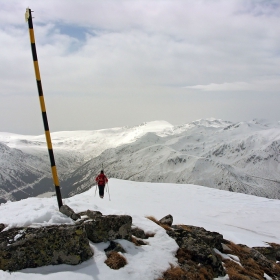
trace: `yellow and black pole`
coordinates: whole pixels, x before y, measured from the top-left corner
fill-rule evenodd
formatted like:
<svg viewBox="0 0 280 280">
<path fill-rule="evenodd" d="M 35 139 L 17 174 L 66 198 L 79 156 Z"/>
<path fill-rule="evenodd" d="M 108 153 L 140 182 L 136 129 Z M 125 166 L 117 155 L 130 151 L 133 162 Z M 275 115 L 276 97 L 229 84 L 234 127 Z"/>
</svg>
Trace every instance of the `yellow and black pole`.
<svg viewBox="0 0 280 280">
<path fill-rule="evenodd" d="M 56 167 L 55 162 L 50 133 L 48 123 L 45 104 L 44 99 L 41 80 L 40 75 L 39 66 L 38 62 L 35 42 L 35 38 L 33 28 L 31 9 L 27 8 L 26 10 L 25 17 L 26 21 L 28 21 L 30 40 L 31 44 L 31 48 L 33 59 L 35 73 L 38 91 L 40 104 L 41 108 L 44 127 L 45 131 L 45 135 L 48 149 L 52 172 L 53 180 L 55 187 L 58 204 L 59 208 L 63 205 L 62 200 L 59 183 Z"/>
</svg>

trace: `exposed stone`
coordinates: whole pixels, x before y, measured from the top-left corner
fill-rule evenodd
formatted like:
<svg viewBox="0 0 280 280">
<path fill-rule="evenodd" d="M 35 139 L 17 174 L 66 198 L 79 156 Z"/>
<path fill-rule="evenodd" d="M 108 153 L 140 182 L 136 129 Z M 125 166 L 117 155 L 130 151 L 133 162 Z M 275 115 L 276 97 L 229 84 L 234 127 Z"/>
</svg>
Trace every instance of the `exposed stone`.
<svg viewBox="0 0 280 280">
<path fill-rule="evenodd" d="M 0 223 L 0 233 L 6 226 L 2 223 Z"/>
<path fill-rule="evenodd" d="M 171 216 L 170 214 L 166 216 L 159 220 L 160 223 L 163 224 L 170 226 L 171 226 L 173 222 L 173 219 L 172 214 Z"/>
<path fill-rule="evenodd" d="M 252 247 L 257 250 L 262 254 L 268 259 L 274 262 L 279 261 L 280 261 L 280 245 L 272 243 L 271 243 L 269 247 Z"/>
<path fill-rule="evenodd" d="M 185 229 L 181 226 L 173 226 L 174 230 L 167 231 L 168 235 L 174 239 L 180 248 L 184 251 L 186 255 L 189 255 L 190 259 L 196 263 L 200 263 L 202 265 L 206 267 L 210 266 L 213 271 L 214 277 L 226 275 L 224 269 L 220 260 L 216 255 L 213 249 L 216 248 L 222 248 L 221 242 L 219 245 L 217 240 L 223 240 L 223 236 L 217 233 L 213 232 L 209 232 L 202 228 L 197 227 L 189 226 Z M 187 270 L 189 264 L 185 263 L 183 268 Z"/>
<path fill-rule="evenodd" d="M 105 242 L 117 239 L 124 239 L 131 240 L 131 233 L 132 217 L 127 215 L 108 215 L 106 216 L 99 216 L 92 220 L 88 220 L 84 222 L 84 223 L 88 238 L 94 243 Z"/>
<path fill-rule="evenodd" d="M 234 277 L 240 278 L 246 276 L 252 276 L 252 272 L 257 276 L 253 278 L 247 278 L 250 279 L 262 279 L 264 272 L 272 278 L 270 279 L 279 279 L 280 275 L 280 266 L 275 263 L 275 260 L 269 260 L 262 252 L 267 253 L 267 247 L 259 247 L 251 248 L 245 245 L 241 244 L 236 244 L 232 243 L 228 246 L 231 248 L 231 254 L 235 255 L 239 258 L 241 266 L 239 265 L 236 266 Z M 228 273 L 230 278 L 233 277 L 232 271 L 231 269 Z M 229 260 L 224 260 L 225 267 L 227 267 Z M 280 247 L 278 244 L 274 244 L 275 247 Z M 235 264 L 230 263 L 230 267 Z"/>
<path fill-rule="evenodd" d="M 251 257 L 255 260 L 262 266 L 268 267 L 271 268 L 272 266 L 271 262 L 262 254 L 257 250 L 252 248 L 251 247 L 250 253 Z"/>
<path fill-rule="evenodd" d="M 67 216 L 76 221 L 77 220 L 81 218 L 80 215 L 76 214 L 69 206 L 65 205 L 64 205 L 60 207 L 59 210 L 62 213 Z"/>
<path fill-rule="evenodd" d="M 222 243 L 221 246 L 222 244 L 222 252 L 226 252 L 224 251 L 229 252 L 232 250 L 226 245 L 227 244 Z"/>
<path fill-rule="evenodd" d="M 86 213 L 86 214 L 90 219 L 94 219 L 98 217 L 102 216 L 102 213 L 98 211 L 87 210 Z"/>
<path fill-rule="evenodd" d="M 275 257 L 276 261 L 280 262 L 280 251 L 279 249 L 276 253 L 275 251 Z"/>
<path fill-rule="evenodd" d="M 82 216 L 86 216 L 86 214 L 87 216 L 86 211 L 83 211 L 76 214 L 79 215 L 82 219 Z"/>
<path fill-rule="evenodd" d="M 0 232 L 0 269 L 5 270 L 14 271 L 26 268 L 31 268 L 48 265 L 66 264 L 75 265 L 80 263 L 92 257 L 93 253 L 90 247 L 84 227 L 81 225 L 60 225 L 58 226 L 52 226 L 36 228 L 14 228 Z"/>
<path fill-rule="evenodd" d="M 145 233 L 142 229 L 138 228 L 132 228 L 131 230 L 131 234 L 138 238 L 145 239 L 147 238 Z"/>
<path fill-rule="evenodd" d="M 219 251 L 223 252 L 223 248 L 222 244 L 224 241 L 223 237 L 220 233 L 216 232 L 208 231 L 201 227 L 189 226 L 191 225 L 185 226 L 180 225 L 176 225 L 171 228 L 178 229 L 180 229 L 185 230 L 192 233 L 192 235 L 196 236 L 197 238 L 201 238 L 209 247 L 218 249 Z"/>
<path fill-rule="evenodd" d="M 108 247 L 105 249 L 104 250 L 108 258 L 109 253 L 113 251 L 116 252 L 126 253 L 126 252 L 122 246 L 120 246 L 122 245 L 118 243 L 113 241 L 110 241 L 110 243 L 109 247 Z"/>
</svg>

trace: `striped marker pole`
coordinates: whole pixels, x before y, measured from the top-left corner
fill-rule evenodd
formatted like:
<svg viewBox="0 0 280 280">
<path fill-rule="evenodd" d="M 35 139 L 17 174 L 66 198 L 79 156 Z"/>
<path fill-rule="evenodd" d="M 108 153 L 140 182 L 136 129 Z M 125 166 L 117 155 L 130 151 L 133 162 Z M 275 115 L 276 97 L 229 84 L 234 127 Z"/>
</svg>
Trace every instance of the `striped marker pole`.
<svg viewBox="0 0 280 280">
<path fill-rule="evenodd" d="M 62 200 L 59 183 L 56 167 L 55 162 L 50 133 L 48 123 L 45 104 L 44 99 L 41 80 L 40 75 L 39 66 L 38 62 L 35 42 L 35 38 L 33 28 L 31 9 L 27 8 L 26 10 L 25 17 L 26 21 L 28 21 L 30 40 L 31 44 L 31 48 L 33 59 L 35 73 L 38 91 L 40 104 L 41 108 L 44 127 L 45 131 L 45 135 L 48 149 L 52 172 L 53 180 L 55 187 L 58 204 L 59 208 L 63 205 Z"/>
</svg>

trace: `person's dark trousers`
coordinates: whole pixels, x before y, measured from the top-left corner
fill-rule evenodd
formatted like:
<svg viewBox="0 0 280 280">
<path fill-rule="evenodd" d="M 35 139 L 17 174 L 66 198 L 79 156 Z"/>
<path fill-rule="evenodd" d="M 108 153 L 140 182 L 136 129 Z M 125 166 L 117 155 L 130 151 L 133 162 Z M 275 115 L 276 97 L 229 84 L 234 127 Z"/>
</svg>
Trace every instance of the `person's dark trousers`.
<svg viewBox="0 0 280 280">
<path fill-rule="evenodd" d="M 106 186 L 102 185 L 98 185 L 99 191 L 99 196 L 103 197 L 104 195 L 104 187 Z"/>
</svg>

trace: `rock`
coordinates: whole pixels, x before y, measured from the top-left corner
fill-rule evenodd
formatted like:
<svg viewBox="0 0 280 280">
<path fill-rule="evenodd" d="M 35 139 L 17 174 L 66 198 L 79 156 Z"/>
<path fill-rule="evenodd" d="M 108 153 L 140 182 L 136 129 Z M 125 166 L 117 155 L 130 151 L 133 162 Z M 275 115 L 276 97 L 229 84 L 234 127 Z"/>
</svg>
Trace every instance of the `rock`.
<svg viewBox="0 0 280 280">
<path fill-rule="evenodd" d="M 132 228 L 131 230 L 131 234 L 138 238 L 142 239 L 146 239 L 147 238 L 145 233 L 142 229 L 138 228 Z"/>
<path fill-rule="evenodd" d="M 280 251 L 279 249 L 276 253 L 275 251 L 275 257 L 276 261 L 280 261 Z"/>
<path fill-rule="evenodd" d="M 60 207 L 59 210 L 62 213 L 67 216 L 76 221 L 77 220 L 81 218 L 80 215 L 76 214 L 69 206 L 65 205 L 64 205 Z"/>
<path fill-rule="evenodd" d="M 168 214 L 170 215 L 168 215 L 164 217 L 160 220 L 158 221 L 162 224 L 166 224 L 165 225 L 171 226 L 173 222 L 173 218 L 172 215 Z"/>
<path fill-rule="evenodd" d="M 222 243 L 221 246 L 222 244 L 222 252 L 228 252 L 232 251 L 226 244 Z"/>
<path fill-rule="evenodd" d="M 102 213 L 98 211 L 87 210 L 86 213 L 87 216 L 91 219 L 96 219 L 94 218 L 98 217 L 102 216 Z"/>
<path fill-rule="evenodd" d="M 222 249 L 222 244 L 217 244 L 217 240 L 223 240 L 223 236 L 217 233 L 209 232 L 202 228 L 197 227 L 189 226 L 185 229 L 181 226 L 173 226 L 174 230 L 168 231 L 167 230 L 167 234 L 174 239 L 180 248 L 189 256 L 190 260 L 205 267 L 205 269 L 210 266 L 212 270 L 215 277 L 224 276 L 225 272 L 221 261 L 216 255 L 213 249 L 218 247 Z M 187 270 L 189 269 L 187 262 L 186 263 L 182 263 L 181 267 Z"/>
<path fill-rule="evenodd" d="M 250 256 L 262 267 L 264 267 L 270 270 L 272 270 L 272 268 L 273 266 L 271 261 L 270 261 L 262 254 L 257 250 L 253 248 L 251 248 L 250 251 Z"/>
<path fill-rule="evenodd" d="M 240 279 L 244 277 L 251 279 L 262 279 L 265 272 L 270 278 L 268 279 L 279 279 L 280 275 L 280 267 L 275 262 L 274 254 L 271 251 L 269 247 L 257 247 L 251 248 L 245 245 L 241 244 L 236 244 L 232 243 L 228 245 L 231 249 L 230 254 L 238 257 L 242 268 L 241 270 L 239 264 L 236 268 L 240 269 L 235 271 L 235 275 L 233 277 L 233 271 L 230 271 L 232 267 L 232 264 L 228 267 L 230 260 L 224 260 L 225 267 L 229 268 L 228 273 L 229 277 Z M 274 244 L 269 244 L 275 248 L 280 247 L 280 245 L 272 243 Z M 251 278 L 253 272 L 256 277 Z M 268 256 L 272 259 L 268 259 L 267 257 Z"/>
<path fill-rule="evenodd" d="M 192 226 L 188 225 L 187 228 L 191 233 L 197 237 L 201 238 L 206 244 L 212 248 L 215 248 L 219 250 L 219 251 L 223 251 L 223 248 L 222 243 L 224 242 L 223 235 L 220 234 L 216 232 L 212 232 L 208 231 L 201 227 Z M 182 228 L 182 226 L 174 226 L 175 229 Z"/>
<path fill-rule="evenodd" d="M 2 223 L 0 223 L 0 233 L 6 226 Z"/>
<path fill-rule="evenodd" d="M 65 264 L 76 265 L 94 256 L 89 244 L 84 226 L 80 225 L 58 225 L 54 226 L 50 226 L 37 228 L 14 228 L 0 232 L 0 269 L 5 270 L 14 271 L 26 268 L 31 268 L 49 265 Z"/>
<path fill-rule="evenodd" d="M 132 217 L 127 215 L 108 215 L 106 216 L 99 216 L 94 219 L 96 220 L 88 220 L 84 222 L 85 228 L 87 233 L 88 239 L 95 243 L 111 241 L 117 239 L 124 239 L 131 240 L 131 233 Z"/>
<path fill-rule="evenodd" d="M 122 245 L 118 243 L 113 241 L 110 241 L 110 243 L 109 247 L 108 247 L 105 249 L 104 250 L 107 256 L 108 258 L 108 256 L 112 251 L 117 252 L 126 253 L 126 252 L 122 246 L 120 246 Z"/>
<path fill-rule="evenodd" d="M 279 261 L 280 261 L 280 245 L 273 243 L 271 243 L 269 247 L 253 247 L 253 249 L 255 249 L 259 251 L 262 254 L 268 259 L 274 262 Z"/>
</svg>

